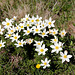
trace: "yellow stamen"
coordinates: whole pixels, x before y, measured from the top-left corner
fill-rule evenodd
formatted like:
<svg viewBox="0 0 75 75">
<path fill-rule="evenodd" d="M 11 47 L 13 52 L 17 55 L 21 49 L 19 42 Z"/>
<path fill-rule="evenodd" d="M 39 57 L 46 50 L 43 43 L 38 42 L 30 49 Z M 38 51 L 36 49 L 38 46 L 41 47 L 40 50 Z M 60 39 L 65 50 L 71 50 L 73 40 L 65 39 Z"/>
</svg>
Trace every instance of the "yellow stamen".
<svg viewBox="0 0 75 75">
<path fill-rule="evenodd" d="M 44 31 L 42 34 L 43 35 L 45 35 Z"/>
<path fill-rule="evenodd" d="M 59 49 L 58 45 L 57 47 L 56 45 L 55 49 Z"/>
<path fill-rule="evenodd" d="M 53 23 L 50 22 L 47 24 L 51 25 Z"/>
<path fill-rule="evenodd" d="M 15 28 L 18 29 L 18 27 Z"/>
<path fill-rule="evenodd" d="M 37 29 L 34 31 L 38 32 L 40 30 Z"/>
<path fill-rule="evenodd" d="M 28 33 L 30 33 L 29 29 L 27 32 Z"/>
<path fill-rule="evenodd" d="M 62 32 L 62 35 L 64 35 L 64 32 Z"/>
<path fill-rule="evenodd" d="M 2 45 L 3 44 L 0 44 L 0 48 Z"/>
<path fill-rule="evenodd" d="M 31 20 L 31 22 L 34 22 L 34 20 Z"/>
<path fill-rule="evenodd" d="M 39 19 L 35 20 L 38 22 L 39 22 Z"/>
<path fill-rule="evenodd" d="M 10 31 L 13 32 L 13 30 Z"/>
<path fill-rule="evenodd" d="M 43 52 L 44 50 L 45 49 L 40 49 L 40 52 Z"/>
<path fill-rule="evenodd" d="M 15 17 L 14 20 L 16 19 Z"/>
<path fill-rule="evenodd" d="M 22 45 L 21 41 L 20 43 L 19 41 L 19 45 Z"/>
<path fill-rule="evenodd" d="M 12 34 L 7 35 L 10 37 L 11 35 Z"/>
<path fill-rule="evenodd" d="M 46 61 L 44 64 L 45 65 L 47 65 Z"/>
<path fill-rule="evenodd" d="M 29 26 L 29 24 L 26 25 Z"/>
<path fill-rule="evenodd" d="M 11 24 L 7 22 L 7 24 L 5 25 L 9 26 Z"/>
<path fill-rule="evenodd" d="M 24 21 L 24 19 L 21 19 L 21 21 Z"/>
<path fill-rule="evenodd" d="M 44 27 L 44 24 L 41 25 Z"/>
<path fill-rule="evenodd" d="M 15 39 L 17 39 L 16 35 L 14 38 Z"/>
<path fill-rule="evenodd" d="M 38 24 L 35 25 L 38 26 Z"/>
<path fill-rule="evenodd" d="M 64 58 L 67 58 L 66 54 L 65 56 L 64 54 Z"/>
<path fill-rule="evenodd" d="M 23 28 L 23 26 L 20 27 Z"/>
<path fill-rule="evenodd" d="M 29 18 L 26 18 L 26 22 L 28 19 Z"/>
<path fill-rule="evenodd" d="M 28 41 L 31 42 L 31 41 L 32 40 Z"/>
<path fill-rule="evenodd" d="M 55 43 L 57 40 L 58 39 L 54 39 Z"/>
<path fill-rule="evenodd" d="M 40 43 L 37 44 L 40 45 Z"/>
<path fill-rule="evenodd" d="M 57 32 L 53 32 L 54 36 L 56 33 Z"/>
</svg>

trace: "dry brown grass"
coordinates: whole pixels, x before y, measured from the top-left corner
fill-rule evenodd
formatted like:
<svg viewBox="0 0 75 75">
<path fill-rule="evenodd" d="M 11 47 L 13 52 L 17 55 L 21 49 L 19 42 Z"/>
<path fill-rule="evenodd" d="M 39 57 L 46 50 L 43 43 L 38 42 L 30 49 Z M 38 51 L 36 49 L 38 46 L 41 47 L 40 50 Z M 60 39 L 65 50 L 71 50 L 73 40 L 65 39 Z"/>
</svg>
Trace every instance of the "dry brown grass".
<svg viewBox="0 0 75 75">
<path fill-rule="evenodd" d="M 53 4 L 51 3 L 51 7 L 52 6 L 50 9 L 52 10 L 49 10 L 49 6 L 50 4 L 48 5 L 47 6 L 48 3 L 43 2 L 45 1 L 40 0 L 40 2 L 35 2 L 35 5 L 33 1 L 34 0 L 30 1 L 32 0 L 14 0 L 16 1 L 12 0 L 7 1 L 9 0 L 2 0 L 0 1 L 0 5 L 1 11 L 4 13 L 2 13 L 0 18 L 2 22 L 6 17 L 11 18 L 14 16 L 17 16 L 18 18 L 18 20 L 23 17 L 27 14 L 34 15 L 38 15 L 42 17 L 44 18 L 42 19 L 48 19 L 51 15 L 53 19 L 56 20 L 56 19 L 59 20 L 57 24 L 56 22 L 56 27 L 61 27 L 61 29 L 62 29 L 66 28 L 67 32 L 70 28 L 71 29 L 73 33 L 74 29 L 72 29 L 73 26 L 72 27 L 67 25 L 73 25 L 73 23 L 75 23 L 74 21 L 75 19 L 74 20 L 75 16 L 75 12 L 74 14 L 75 10 L 74 12 L 75 8 L 74 9 L 75 5 L 72 6 L 73 9 L 70 10 L 74 13 L 71 14 L 73 15 L 72 20 L 66 23 L 64 21 L 63 25 L 60 21 L 62 20 L 60 20 L 62 15 L 63 15 L 64 12 L 64 17 L 67 17 L 66 13 L 64 11 L 63 13 L 60 11 L 65 4 L 65 1 L 62 5 L 62 2 L 57 2 L 57 1 Z M 60 7 L 57 12 L 58 13 L 54 13 L 54 9 L 56 9 L 56 5 L 58 5 Z"/>
</svg>

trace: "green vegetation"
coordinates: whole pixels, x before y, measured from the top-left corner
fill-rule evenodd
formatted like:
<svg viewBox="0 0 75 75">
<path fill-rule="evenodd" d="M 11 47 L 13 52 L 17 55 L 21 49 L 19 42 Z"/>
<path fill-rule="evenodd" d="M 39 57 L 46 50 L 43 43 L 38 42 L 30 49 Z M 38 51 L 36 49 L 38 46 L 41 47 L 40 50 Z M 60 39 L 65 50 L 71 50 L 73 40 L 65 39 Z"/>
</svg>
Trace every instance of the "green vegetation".
<svg viewBox="0 0 75 75">
<path fill-rule="evenodd" d="M 48 53 L 47 51 L 46 57 L 47 57 L 53 61 L 51 62 L 50 63 L 50 67 L 45 69 L 45 70 L 41 68 L 40 69 L 36 69 L 36 64 L 41 62 L 41 58 L 42 59 L 44 60 L 45 56 L 38 56 L 36 51 L 35 53 L 35 47 L 33 47 L 34 42 L 30 45 L 28 44 L 23 47 L 16 48 L 13 44 L 8 38 L 7 41 L 6 39 L 7 43 L 5 47 L 6 48 L 1 48 L 0 51 L 0 75 L 75 75 L 75 41 L 74 35 L 75 37 L 75 35 L 72 28 L 70 32 L 70 26 L 73 25 L 75 26 L 74 18 L 75 18 L 75 0 L 0 0 L 0 23 L 2 26 L 1 22 L 5 20 L 5 18 L 12 18 L 13 16 L 17 16 L 18 18 L 17 22 L 18 21 L 26 15 L 24 14 L 30 14 L 31 16 L 34 15 L 34 16 L 38 15 L 42 17 L 44 18 L 42 19 L 49 19 L 47 18 L 51 17 L 55 20 L 56 20 L 55 24 L 56 28 L 60 30 L 65 29 L 66 29 L 67 33 L 65 37 L 63 39 L 59 37 L 59 39 L 60 41 L 65 43 L 63 50 L 68 50 L 69 54 L 71 54 L 73 56 L 70 61 L 72 61 L 68 63 L 66 62 L 62 64 L 60 59 L 59 58 L 60 55 L 55 53 L 54 53 L 50 55 L 50 50 Z M 43 38 L 44 42 L 49 49 L 51 50 L 51 48 L 49 46 L 52 44 L 49 42 L 52 36 L 47 37 L 49 38 Z M 24 37 L 22 38 L 24 39 L 32 37 L 35 40 L 42 40 L 36 35 L 34 38 L 32 35 L 29 35 Z M 4 41 L 6 40 L 5 39 L 4 35 L 1 36 L 0 34 L 0 39 Z M 5 30 L 4 34 L 7 32 Z"/>
</svg>

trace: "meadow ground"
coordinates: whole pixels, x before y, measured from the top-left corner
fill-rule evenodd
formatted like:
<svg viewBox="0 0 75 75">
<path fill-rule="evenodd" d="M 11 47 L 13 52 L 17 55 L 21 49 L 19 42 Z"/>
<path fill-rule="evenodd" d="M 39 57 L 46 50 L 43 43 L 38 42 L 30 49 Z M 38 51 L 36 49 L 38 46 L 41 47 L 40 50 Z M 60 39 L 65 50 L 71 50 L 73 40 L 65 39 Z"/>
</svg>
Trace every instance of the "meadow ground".
<svg viewBox="0 0 75 75">
<path fill-rule="evenodd" d="M 73 56 L 72 62 L 70 63 L 68 68 L 65 66 L 64 70 L 62 72 L 61 69 L 58 68 L 54 71 L 54 74 L 52 69 L 51 73 L 55 75 L 56 75 L 60 74 L 58 75 L 75 75 L 75 41 L 74 43 L 75 39 L 75 0 L 0 0 L 0 23 L 2 26 L 1 22 L 5 20 L 5 18 L 13 18 L 11 17 L 16 16 L 18 17 L 17 20 L 18 21 L 22 18 L 27 14 L 30 14 L 31 16 L 35 15 L 33 16 L 39 15 L 39 16 L 44 18 L 42 19 L 49 19 L 47 18 L 52 17 L 53 20 L 56 20 L 55 24 L 56 28 L 59 28 L 60 30 L 65 29 L 70 36 L 69 36 L 68 41 L 70 41 L 70 44 L 68 49 L 71 50 L 71 53 Z M 35 70 L 33 67 L 34 64 L 33 64 L 32 60 L 25 59 L 28 61 L 26 62 L 27 64 L 23 63 L 22 59 L 20 56 L 18 56 L 15 54 L 11 52 L 10 51 L 9 49 L 8 54 L 10 56 L 7 56 L 7 52 L 4 53 L 4 54 L 0 52 L 0 71 L 1 69 L 0 74 L 0 75 L 2 74 L 3 75 L 7 75 L 5 74 L 10 75 L 19 75 L 17 74 L 23 75 L 24 72 L 27 73 L 24 75 L 50 75 L 49 72 L 49 70 L 44 70 L 46 71 L 40 70 L 42 71 L 36 70 L 35 74 L 33 74 Z M 16 60 L 16 63 L 15 61 L 12 63 L 9 62 L 13 60 L 12 59 Z M 21 65 L 16 64 L 18 63 L 18 59 L 20 59 L 20 64 Z M 30 67 L 29 69 L 30 65 L 32 65 L 31 68 Z M 2 65 L 4 65 L 4 67 L 1 66 Z M 24 66 L 26 69 L 24 70 Z M 70 37 L 71 40 L 69 40 Z M 19 66 L 20 70 L 18 68 Z M 30 70 L 33 69 L 33 71 Z M 6 56 L 8 57 L 3 57 Z M 15 67 L 12 66 L 14 65 Z M 12 53 L 12 55 L 10 54 Z M 22 62 L 23 64 L 22 66 Z M 59 69 L 59 71 L 57 70 Z M 2 73 L 3 72 L 5 73 Z"/>
</svg>

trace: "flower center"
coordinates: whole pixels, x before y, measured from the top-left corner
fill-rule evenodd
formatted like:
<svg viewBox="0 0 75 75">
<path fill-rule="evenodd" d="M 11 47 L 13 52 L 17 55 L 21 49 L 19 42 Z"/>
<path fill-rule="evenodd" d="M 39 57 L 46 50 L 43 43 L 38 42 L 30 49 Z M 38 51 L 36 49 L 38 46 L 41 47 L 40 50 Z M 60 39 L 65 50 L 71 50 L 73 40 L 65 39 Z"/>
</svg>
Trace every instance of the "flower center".
<svg viewBox="0 0 75 75">
<path fill-rule="evenodd" d="M 44 31 L 42 34 L 43 35 L 45 35 Z"/>
<path fill-rule="evenodd" d="M 26 18 L 26 22 L 28 19 L 29 18 Z"/>
<path fill-rule="evenodd" d="M 59 49 L 58 45 L 57 47 L 56 45 L 55 49 Z"/>
<path fill-rule="evenodd" d="M 21 19 L 21 21 L 24 21 L 24 19 Z"/>
<path fill-rule="evenodd" d="M 41 25 L 44 27 L 44 24 Z"/>
<path fill-rule="evenodd" d="M 1 28 L 0 31 L 1 33 Z"/>
<path fill-rule="evenodd" d="M 46 61 L 44 64 L 45 65 L 47 65 Z"/>
<path fill-rule="evenodd" d="M 20 43 L 19 41 L 19 45 L 22 45 L 21 41 Z"/>
<path fill-rule="evenodd" d="M 54 36 L 56 33 L 57 32 L 53 32 Z"/>
<path fill-rule="evenodd" d="M 26 25 L 29 26 L 29 24 Z"/>
<path fill-rule="evenodd" d="M 31 42 L 31 41 L 32 40 L 28 41 Z"/>
<path fill-rule="evenodd" d="M 64 35 L 64 32 L 62 32 L 62 35 Z"/>
<path fill-rule="evenodd" d="M 40 68 L 40 64 L 37 64 L 36 67 L 37 68 L 39 69 Z"/>
<path fill-rule="evenodd" d="M 9 26 L 11 24 L 7 22 L 7 24 L 5 25 Z"/>
<path fill-rule="evenodd" d="M 47 24 L 51 25 L 53 23 L 50 22 Z"/>
<path fill-rule="evenodd" d="M 57 40 L 58 39 L 54 39 L 55 43 Z"/>
<path fill-rule="evenodd" d="M 10 31 L 13 32 L 13 30 Z"/>
<path fill-rule="evenodd" d="M 43 52 L 44 50 L 45 49 L 40 49 L 40 52 Z"/>
<path fill-rule="evenodd" d="M 7 35 L 10 37 L 11 35 L 12 34 Z"/>
<path fill-rule="evenodd" d="M 35 25 L 38 26 L 38 24 Z"/>
<path fill-rule="evenodd" d="M 65 56 L 64 54 L 64 58 L 67 58 L 66 54 Z"/>
<path fill-rule="evenodd" d="M 30 33 L 29 29 L 27 32 L 28 33 Z"/>
<path fill-rule="evenodd" d="M 2 45 L 3 44 L 0 44 L 0 48 Z"/>
<path fill-rule="evenodd" d="M 34 22 L 34 20 L 31 20 L 31 22 Z"/>
<path fill-rule="evenodd" d="M 23 28 L 23 26 L 20 27 Z"/>
<path fill-rule="evenodd" d="M 15 17 L 14 20 L 16 19 Z"/>
<path fill-rule="evenodd" d="M 15 28 L 18 29 L 18 27 Z"/>
<path fill-rule="evenodd" d="M 34 31 L 38 32 L 40 30 L 37 29 Z"/>
<path fill-rule="evenodd" d="M 37 44 L 40 45 L 40 43 Z"/>
<path fill-rule="evenodd" d="M 17 39 L 16 35 L 14 38 L 15 39 Z"/>
<path fill-rule="evenodd" d="M 38 22 L 39 22 L 39 19 L 35 20 Z"/>
</svg>

